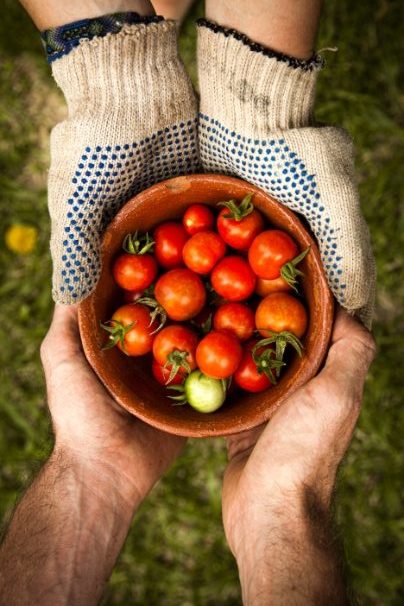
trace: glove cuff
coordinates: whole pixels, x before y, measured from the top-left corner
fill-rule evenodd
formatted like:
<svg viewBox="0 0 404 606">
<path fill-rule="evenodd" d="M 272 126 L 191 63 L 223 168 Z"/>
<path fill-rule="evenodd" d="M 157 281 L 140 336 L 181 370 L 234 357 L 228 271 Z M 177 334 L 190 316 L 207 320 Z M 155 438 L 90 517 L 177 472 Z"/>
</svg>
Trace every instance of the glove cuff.
<svg viewBox="0 0 404 606">
<path fill-rule="evenodd" d="M 264 138 L 273 130 L 294 128 L 310 125 L 313 120 L 313 109 L 317 76 L 323 64 L 321 57 L 317 54 L 305 62 L 271 50 L 253 42 L 238 31 L 225 28 L 201 18 L 198 22 L 198 69 L 201 94 L 201 113 L 215 118 L 242 135 L 246 134 Z"/>
<path fill-rule="evenodd" d="M 191 98 L 195 102 L 191 84 L 178 54 L 177 43 L 177 26 L 172 20 L 131 25 L 124 25 L 120 32 L 90 39 L 85 39 L 68 53 L 52 63 L 52 72 L 57 83 L 64 93 L 68 107 L 69 119 L 80 120 L 84 129 L 87 121 L 95 116 L 103 116 L 107 119 L 117 113 L 131 115 L 135 127 L 139 136 L 158 129 L 161 124 L 181 122 L 184 118 L 184 112 L 189 115 Z M 99 134 L 101 138 L 105 125 L 101 118 Z"/>
</svg>

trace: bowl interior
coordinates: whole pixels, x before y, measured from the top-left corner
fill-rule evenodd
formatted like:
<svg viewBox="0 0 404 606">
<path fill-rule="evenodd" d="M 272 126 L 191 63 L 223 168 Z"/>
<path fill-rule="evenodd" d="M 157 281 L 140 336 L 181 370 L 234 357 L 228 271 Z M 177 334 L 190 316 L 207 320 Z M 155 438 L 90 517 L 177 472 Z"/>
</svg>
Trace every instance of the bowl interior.
<svg viewBox="0 0 404 606">
<path fill-rule="evenodd" d="M 162 182 L 137 195 L 126 204 L 107 228 L 102 243 L 102 272 L 95 291 L 79 305 L 79 322 L 84 351 L 92 367 L 118 403 L 131 413 L 154 426 L 175 434 L 198 437 L 226 435 L 248 429 L 268 420 L 289 394 L 316 374 L 326 352 L 331 332 L 333 316 L 333 300 L 327 284 L 316 244 L 299 219 L 290 211 L 260 189 L 238 179 L 219 175 L 191 175 Z M 124 355 L 116 348 L 104 351 L 105 333 L 99 324 L 109 319 L 122 300 L 122 296 L 112 277 L 112 265 L 121 248 L 124 235 L 137 230 L 149 231 L 162 221 L 179 218 L 191 203 L 213 204 L 232 198 L 240 200 L 249 192 L 254 192 L 253 204 L 266 216 L 269 225 L 286 231 L 294 238 L 301 250 L 311 245 L 311 250 L 300 266 L 305 274 L 302 286 L 309 314 L 309 325 L 304 339 L 304 354 L 302 358 L 294 356 L 277 385 L 260 394 L 234 393 L 218 411 L 206 415 L 199 413 L 188 406 L 173 406 L 167 397 L 166 390 L 155 381 L 151 373 L 151 357 L 131 358 Z"/>
</svg>

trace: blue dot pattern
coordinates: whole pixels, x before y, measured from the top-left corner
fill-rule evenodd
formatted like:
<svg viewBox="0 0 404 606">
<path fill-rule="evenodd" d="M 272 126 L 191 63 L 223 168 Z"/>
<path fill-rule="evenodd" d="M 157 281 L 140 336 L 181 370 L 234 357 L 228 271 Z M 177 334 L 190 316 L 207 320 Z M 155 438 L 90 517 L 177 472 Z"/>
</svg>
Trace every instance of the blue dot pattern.
<svg viewBox="0 0 404 606">
<path fill-rule="evenodd" d="M 63 299 L 67 297 L 77 300 L 91 292 L 98 279 L 99 273 L 98 250 L 100 234 L 123 204 L 132 196 L 155 183 L 170 177 L 197 172 L 199 165 L 199 156 L 197 140 L 197 118 L 162 129 L 141 140 L 114 145 L 85 147 L 72 181 L 74 188 L 72 195 L 68 200 L 64 226 L 63 253 L 61 259 L 60 293 Z"/>
<path fill-rule="evenodd" d="M 262 140 L 247 138 L 228 128 L 215 119 L 201 113 L 199 113 L 199 135 L 201 159 L 204 169 L 210 172 L 219 172 L 240 177 L 262 188 L 294 211 L 302 214 L 309 223 L 318 240 L 324 264 L 330 285 L 339 302 L 343 304 L 345 300 L 344 294 L 346 287 L 343 279 L 342 258 L 328 212 L 322 202 L 314 174 L 310 174 L 305 164 L 287 144 L 283 138 Z"/>
</svg>

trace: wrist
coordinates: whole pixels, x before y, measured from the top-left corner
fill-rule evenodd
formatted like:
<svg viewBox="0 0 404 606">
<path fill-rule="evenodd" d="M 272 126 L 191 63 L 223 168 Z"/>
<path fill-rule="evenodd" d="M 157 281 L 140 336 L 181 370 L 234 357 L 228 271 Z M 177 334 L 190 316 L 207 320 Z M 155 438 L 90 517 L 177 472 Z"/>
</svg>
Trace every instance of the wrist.
<svg viewBox="0 0 404 606">
<path fill-rule="evenodd" d="M 108 459 L 101 458 L 98 453 L 85 452 L 66 446 L 62 446 L 56 443 L 47 465 L 53 468 L 56 474 L 68 476 L 72 490 L 84 490 L 90 492 L 92 496 L 102 504 L 107 500 L 120 516 L 131 517 L 143 500 L 145 496 L 144 492 L 140 490 L 134 479 L 124 465 L 125 458 L 123 453 L 120 457 L 113 455 Z"/>
<path fill-rule="evenodd" d="M 51 605 L 58 604 L 74 604 L 78 606 L 98 603 L 126 537 L 132 520 L 136 499 L 123 490 L 118 478 L 114 480 L 110 469 L 104 465 L 89 465 L 88 461 L 68 450 L 55 447 L 53 453 L 36 478 L 19 505 L 14 515 L 1 550 L 1 569 L 2 603 Z"/>
<path fill-rule="evenodd" d="M 258 511 L 254 511 L 254 524 L 239 537 L 234 553 L 238 567 L 244 605 L 260 606 L 268 603 L 268 595 L 276 603 L 293 603 L 293 594 L 301 596 L 320 595 L 325 591 L 321 587 L 324 579 L 329 579 L 329 585 L 335 587 L 335 595 L 345 593 L 341 579 L 339 552 L 333 525 L 331 511 L 321 498 L 309 488 L 297 495 L 285 494 L 282 500 L 277 498 L 270 504 Z M 334 601 L 323 601 L 334 605 Z M 289 590 L 292 597 L 287 597 Z"/>
<path fill-rule="evenodd" d="M 59 0 L 48 0 L 46 8 L 44 8 L 42 3 L 32 0 L 21 0 L 21 2 L 33 20 L 37 27 L 41 30 L 57 27 L 85 19 L 89 19 L 113 13 L 133 11 L 138 13 L 143 16 L 155 14 L 153 7 L 150 0 L 87 0 L 85 3 L 80 0 L 71 0 L 67 3 L 61 4 Z"/>
<path fill-rule="evenodd" d="M 258 43 L 297 57 L 305 59 L 311 56 L 319 20 L 322 0 L 284 0 L 280 2 L 276 0 L 256 0 L 246 11 L 242 2 L 207 0 L 205 12 L 207 18 L 226 26 L 240 31 L 252 38 Z"/>
<path fill-rule="evenodd" d="M 328 486 L 315 484 L 281 485 L 276 483 L 266 492 L 267 498 L 262 499 L 249 509 L 248 517 L 236 522 L 232 538 L 232 550 L 237 562 L 242 569 L 259 568 L 259 563 L 268 549 L 277 542 L 288 541 L 288 537 L 292 537 L 299 542 L 303 541 L 314 546 L 320 537 L 318 533 L 314 532 L 314 528 L 328 528 L 332 517 L 331 497 L 332 493 Z"/>
</svg>

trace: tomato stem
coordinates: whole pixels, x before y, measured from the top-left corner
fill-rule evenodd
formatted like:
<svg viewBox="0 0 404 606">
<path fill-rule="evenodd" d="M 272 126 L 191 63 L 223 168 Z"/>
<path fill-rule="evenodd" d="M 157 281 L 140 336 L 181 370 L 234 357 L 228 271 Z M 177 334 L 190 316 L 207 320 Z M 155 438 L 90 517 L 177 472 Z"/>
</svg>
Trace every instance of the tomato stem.
<svg viewBox="0 0 404 606">
<path fill-rule="evenodd" d="M 223 379 L 220 379 L 224 392 L 228 391 L 229 387 L 230 388 L 232 381 L 232 376 L 231 376 L 226 379 L 222 378 Z"/>
<path fill-rule="evenodd" d="M 212 327 L 212 314 L 211 312 L 205 322 L 201 325 L 201 330 L 204 335 L 206 335 L 211 331 Z"/>
<path fill-rule="evenodd" d="M 178 395 L 172 396 L 166 396 L 170 399 L 174 401 L 172 405 L 183 405 L 188 403 L 187 401 L 187 397 L 185 393 L 185 389 L 183 385 L 170 385 L 166 388 L 174 392 L 178 392 Z"/>
<path fill-rule="evenodd" d="M 151 334 L 154 334 L 161 330 L 165 324 L 167 320 L 167 314 L 163 307 L 152 297 L 146 296 L 141 296 L 135 303 L 140 303 L 152 309 L 150 313 L 150 320 L 149 327 L 159 318 L 159 323 L 157 327 Z"/>
<path fill-rule="evenodd" d="M 293 259 L 282 266 L 280 273 L 281 277 L 297 292 L 298 292 L 296 285 L 298 281 L 297 278 L 305 274 L 296 267 L 306 256 L 310 250 L 310 246 L 301 253 Z"/>
<path fill-rule="evenodd" d="M 101 350 L 107 350 L 112 348 L 118 344 L 119 341 L 123 352 L 128 355 L 125 348 L 124 339 L 127 333 L 132 329 L 136 322 L 133 322 L 128 325 L 123 325 L 121 321 L 116 320 L 112 320 L 105 323 L 100 323 L 101 328 L 109 333 L 109 341 Z"/>
<path fill-rule="evenodd" d="M 207 301 L 210 306 L 214 306 L 216 305 L 224 299 L 214 290 L 214 289 L 210 281 L 206 281 L 205 286 L 207 294 Z"/>
<path fill-rule="evenodd" d="M 164 368 L 172 367 L 170 369 L 169 376 L 166 382 L 166 386 L 174 379 L 180 370 L 184 370 L 188 374 L 192 371 L 189 363 L 187 359 L 188 355 L 188 352 L 175 349 L 167 356 L 167 360 L 165 364 L 164 363 Z"/>
<path fill-rule="evenodd" d="M 125 251 L 130 254 L 137 255 L 141 255 L 145 254 L 149 252 L 153 252 L 153 248 L 155 243 L 152 237 L 147 233 L 138 236 L 138 230 L 132 234 L 131 233 L 127 234 L 123 242 L 122 246 Z"/>
<path fill-rule="evenodd" d="M 199 323 L 194 320 L 195 319 L 191 320 L 191 324 L 197 328 L 199 332 L 203 335 L 206 335 L 211 331 L 212 327 L 212 318 L 213 314 L 209 313 L 208 317 L 206 319 L 203 323 Z"/>
<path fill-rule="evenodd" d="M 258 353 L 258 348 L 263 349 L 262 341 L 256 344 L 252 350 L 252 355 L 254 363 L 256 364 L 257 370 L 259 374 L 264 373 L 268 377 L 272 384 L 276 384 L 278 375 L 279 377 L 280 370 L 285 364 L 282 360 L 278 360 L 274 357 L 275 353 L 272 347 L 269 347 Z M 276 375 L 274 374 L 274 370 L 276 371 Z"/>
<path fill-rule="evenodd" d="M 270 336 L 259 341 L 252 349 L 253 361 L 260 360 L 260 356 L 256 354 L 257 350 L 260 348 L 275 344 L 275 360 L 283 363 L 276 367 L 276 374 L 279 378 L 281 365 L 284 365 L 283 360 L 285 349 L 288 344 L 292 346 L 300 357 L 302 357 L 303 346 L 300 340 L 292 333 L 288 331 L 283 331 L 279 333 L 267 330 Z"/>
<path fill-rule="evenodd" d="M 245 196 L 241 202 L 237 203 L 234 199 L 218 203 L 218 206 L 223 206 L 230 210 L 228 214 L 222 215 L 226 218 L 232 219 L 238 221 L 240 221 L 247 216 L 253 212 L 254 208 L 252 201 L 253 193 L 250 193 Z"/>
</svg>

